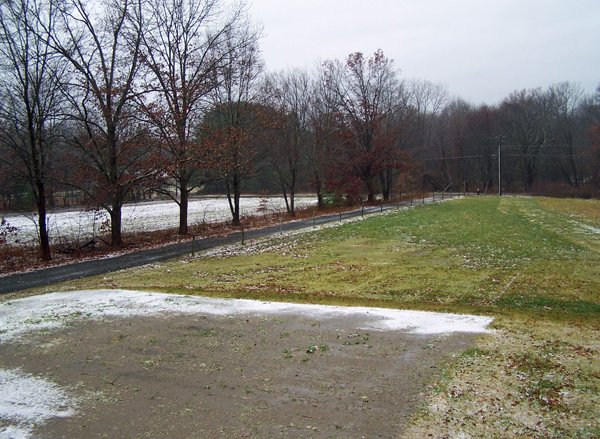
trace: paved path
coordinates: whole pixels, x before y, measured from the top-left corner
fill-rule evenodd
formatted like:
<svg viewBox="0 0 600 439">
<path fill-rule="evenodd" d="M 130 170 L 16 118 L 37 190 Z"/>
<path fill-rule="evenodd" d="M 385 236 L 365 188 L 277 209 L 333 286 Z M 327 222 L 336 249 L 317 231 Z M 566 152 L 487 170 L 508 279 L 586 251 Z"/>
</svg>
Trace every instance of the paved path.
<svg viewBox="0 0 600 439">
<path fill-rule="evenodd" d="M 195 245 L 195 251 L 201 251 L 241 241 L 241 232 L 236 232 L 225 236 L 203 238 L 194 242 L 190 240 L 157 248 L 145 250 L 104 259 L 98 259 L 47 268 L 29 272 L 0 277 L 0 295 L 17 291 L 49 285 L 54 283 L 82 278 L 167 260 L 187 254 L 191 254 Z M 246 231 L 243 236 L 247 240 L 261 238 L 282 232 L 302 229 L 364 215 L 391 210 L 412 205 L 429 204 L 433 202 L 435 198 L 430 197 L 411 201 L 405 201 L 397 204 L 363 208 L 351 211 L 284 223 L 280 225 Z M 436 197 L 435 201 L 442 199 Z"/>
</svg>

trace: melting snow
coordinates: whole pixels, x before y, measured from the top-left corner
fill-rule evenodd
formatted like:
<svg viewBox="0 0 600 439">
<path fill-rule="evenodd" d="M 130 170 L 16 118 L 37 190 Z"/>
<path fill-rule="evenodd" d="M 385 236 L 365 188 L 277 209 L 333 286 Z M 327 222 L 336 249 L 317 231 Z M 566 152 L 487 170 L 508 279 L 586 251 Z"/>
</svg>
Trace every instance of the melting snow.
<svg viewBox="0 0 600 439">
<path fill-rule="evenodd" d="M 479 316 L 379 308 L 329 306 L 271 302 L 236 299 L 220 299 L 170 294 L 117 290 L 90 290 L 48 294 L 19 299 L 0 304 L 0 342 L 5 342 L 18 337 L 27 332 L 60 327 L 71 321 L 83 318 L 122 317 L 153 315 L 164 313 L 195 313 L 207 315 L 273 314 L 280 315 L 304 315 L 314 318 L 354 317 L 365 321 L 363 329 L 384 330 L 400 330 L 418 334 L 436 334 L 457 332 L 484 333 L 492 318 Z"/>
<path fill-rule="evenodd" d="M 596 227 L 586 224 L 578 222 L 573 221 L 574 224 L 578 225 L 581 229 L 585 231 L 589 234 L 596 234 L 600 235 L 600 228 Z"/>
<path fill-rule="evenodd" d="M 57 385 L 43 378 L 24 373 L 17 369 L 5 370 L 0 369 L 0 419 L 8 421 L 12 424 L 0 429 L 0 439 L 18 439 L 31 437 L 32 431 L 35 427 L 41 425 L 49 419 L 57 417 L 68 417 L 74 415 L 73 403 L 74 399 Z"/>
</svg>

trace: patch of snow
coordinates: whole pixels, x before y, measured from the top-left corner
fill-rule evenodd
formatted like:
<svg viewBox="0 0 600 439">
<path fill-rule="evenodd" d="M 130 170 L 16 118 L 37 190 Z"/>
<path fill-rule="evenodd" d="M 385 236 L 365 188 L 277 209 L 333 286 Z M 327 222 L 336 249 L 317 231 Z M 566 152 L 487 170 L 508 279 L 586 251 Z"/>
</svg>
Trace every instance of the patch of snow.
<svg viewBox="0 0 600 439">
<path fill-rule="evenodd" d="M 475 333 L 485 333 L 493 318 L 480 316 L 362 307 L 348 307 L 283 303 L 235 299 L 219 299 L 181 295 L 120 290 L 87 290 L 70 292 L 54 293 L 7 301 L 0 303 L 0 343 L 22 340 L 23 335 L 35 331 L 56 329 L 76 321 L 109 317 L 122 317 L 145 316 L 177 313 L 221 316 L 236 315 L 301 315 L 312 319 L 345 318 L 353 319 L 359 329 L 401 331 L 418 334 L 442 334 L 458 332 Z M 0 370 L 0 418 L 5 426 L 0 429 L 0 439 L 27 439 L 32 437 L 33 430 L 51 418 L 73 416 L 77 400 L 51 381 L 17 370 Z"/>
<path fill-rule="evenodd" d="M 8 426 L 0 430 L 0 439 L 23 439 L 31 437 L 34 428 L 43 424 L 49 419 L 58 417 L 62 418 L 72 416 L 74 412 L 74 399 L 57 385 L 43 378 L 28 374 L 16 369 L 10 369 L 6 370 L 0 369 L 0 419 L 10 422 Z"/>
<path fill-rule="evenodd" d="M 572 221 L 572 223 L 580 228 L 585 233 L 595 235 L 600 235 L 600 228 L 576 221 Z"/>
<path fill-rule="evenodd" d="M 301 315 L 317 319 L 338 318 L 342 317 L 355 318 L 361 329 L 382 330 L 395 330 L 418 334 L 439 334 L 459 332 L 474 333 L 485 333 L 493 318 L 479 316 L 379 308 L 332 306 L 258 301 L 241 299 L 221 299 L 171 294 L 118 290 L 86 290 L 70 292 L 54 293 L 29 297 L 0 303 L 0 343 L 19 338 L 27 332 L 54 329 L 84 318 L 99 319 L 106 317 L 120 317 L 143 316 L 170 313 L 198 314 L 222 316 L 229 315 Z"/>
<path fill-rule="evenodd" d="M 29 429 L 20 428 L 12 426 L 8 426 L 0 429 L 0 439 L 27 439 L 31 437 L 31 433 Z"/>
</svg>

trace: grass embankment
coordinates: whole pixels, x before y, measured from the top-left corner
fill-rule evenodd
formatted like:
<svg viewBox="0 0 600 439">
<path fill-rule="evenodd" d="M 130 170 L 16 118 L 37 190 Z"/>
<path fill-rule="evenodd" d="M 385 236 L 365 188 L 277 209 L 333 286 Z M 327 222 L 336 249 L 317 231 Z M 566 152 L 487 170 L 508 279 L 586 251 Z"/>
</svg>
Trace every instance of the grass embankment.
<svg viewBox="0 0 600 439">
<path fill-rule="evenodd" d="M 481 337 L 475 347 L 449 363 L 440 381 L 431 389 L 426 403 L 405 437 L 550 437 L 600 437 L 600 361 L 600 202 L 594 201 L 504 197 L 500 198 L 477 197 L 449 202 L 376 217 L 338 227 L 275 241 L 255 254 L 210 258 L 186 259 L 66 284 L 64 288 L 113 287 L 221 296 L 408 308 L 494 315 L 496 333 Z"/>
</svg>

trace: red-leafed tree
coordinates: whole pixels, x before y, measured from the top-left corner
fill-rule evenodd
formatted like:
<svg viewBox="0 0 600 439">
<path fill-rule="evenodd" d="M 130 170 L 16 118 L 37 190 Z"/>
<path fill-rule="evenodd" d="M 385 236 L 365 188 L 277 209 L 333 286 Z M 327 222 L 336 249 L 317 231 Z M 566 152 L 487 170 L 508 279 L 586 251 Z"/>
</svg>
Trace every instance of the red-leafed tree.
<svg viewBox="0 0 600 439">
<path fill-rule="evenodd" d="M 399 131 L 394 126 L 399 108 L 404 104 L 397 73 L 393 66 L 393 62 L 378 49 L 371 58 L 366 59 L 360 51 L 349 55 L 345 63 L 338 61 L 330 61 L 325 64 L 327 86 L 334 91 L 338 114 L 349 133 L 344 144 L 346 159 L 351 163 L 354 174 L 362 180 L 370 202 L 374 200 L 377 187 L 377 177 L 398 163 L 395 157 Z M 384 195 L 389 195 L 387 187 L 383 187 Z M 381 182 L 387 182 L 385 176 Z"/>
<path fill-rule="evenodd" d="M 256 157 L 265 142 L 271 142 L 266 136 L 273 126 L 273 109 L 262 105 L 244 101 L 232 106 L 225 103 L 215 106 L 206 114 L 200 129 L 200 137 L 207 156 L 205 161 L 214 176 L 225 183 L 227 197 L 232 217 L 232 225 L 239 225 L 241 221 L 240 201 L 243 181 L 257 175 Z"/>
</svg>

